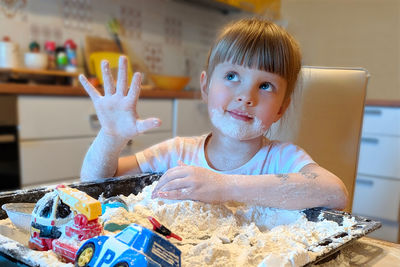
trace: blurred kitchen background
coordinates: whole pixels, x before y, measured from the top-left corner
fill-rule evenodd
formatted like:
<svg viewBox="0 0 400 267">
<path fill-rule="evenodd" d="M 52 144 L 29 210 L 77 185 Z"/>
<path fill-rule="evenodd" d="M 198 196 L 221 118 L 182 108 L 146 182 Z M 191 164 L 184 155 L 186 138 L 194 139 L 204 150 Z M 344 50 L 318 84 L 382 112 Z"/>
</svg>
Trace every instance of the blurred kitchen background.
<svg viewBox="0 0 400 267">
<path fill-rule="evenodd" d="M 127 155 L 156 143 L 177 135 L 197 135 L 208 131 L 209 125 L 206 108 L 199 96 L 199 75 L 204 66 L 208 50 L 219 28 L 231 20 L 256 15 L 265 17 L 284 27 L 297 38 L 302 48 L 304 65 L 358 67 L 366 68 L 371 75 L 367 91 L 367 103 L 364 118 L 374 122 L 374 127 L 364 128 L 362 134 L 359 165 L 352 213 L 371 217 L 383 222 L 383 228 L 373 233 L 375 237 L 395 242 L 399 240 L 400 169 L 400 1 L 396 0 L 175 0 L 0 0 L 0 108 L 0 191 L 34 187 L 54 183 L 77 181 L 83 156 L 100 127 L 90 101 L 77 81 L 77 74 L 84 73 L 101 89 L 96 53 L 107 52 L 99 55 L 113 61 L 115 52 L 128 54 L 132 71 L 141 71 L 144 75 L 144 84 L 138 109 L 141 117 L 156 116 L 163 120 L 162 127 L 140 136 L 129 144 L 122 154 Z"/>
</svg>

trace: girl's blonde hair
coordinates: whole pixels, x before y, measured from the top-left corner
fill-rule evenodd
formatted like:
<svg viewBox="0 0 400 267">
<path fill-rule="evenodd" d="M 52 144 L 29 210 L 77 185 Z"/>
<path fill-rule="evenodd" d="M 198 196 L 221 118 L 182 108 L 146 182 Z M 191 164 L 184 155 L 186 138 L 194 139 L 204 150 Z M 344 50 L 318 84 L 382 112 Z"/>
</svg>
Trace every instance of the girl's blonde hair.
<svg viewBox="0 0 400 267">
<path fill-rule="evenodd" d="M 295 87 L 298 75 L 301 68 L 301 54 L 299 46 L 296 40 L 285 30 L 279 26 L 267 20 L 254 18 L 242 19 L 230 24 L 223 28 L 209 52 L 206 67 L 208 79 L 207 83 L 209 83 L 212 74 L 216 66 L 220 63 L 229 62 L 274 73 L 279 75 L 287 81 L 287 86 L 284 100 L 287 100 L 291 95 Z"/>
</svg>

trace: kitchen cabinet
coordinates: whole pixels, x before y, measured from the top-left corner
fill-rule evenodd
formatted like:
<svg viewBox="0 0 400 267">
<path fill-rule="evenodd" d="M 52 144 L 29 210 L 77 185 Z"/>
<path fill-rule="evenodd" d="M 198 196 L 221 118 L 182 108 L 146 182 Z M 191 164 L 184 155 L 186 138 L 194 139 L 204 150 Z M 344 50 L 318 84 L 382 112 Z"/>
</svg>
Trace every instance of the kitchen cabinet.
<svg viewBox="0 0 400 267">
<path fill-rule="evenodd" d="M 22 187 L 38 184 L 68 180 L 79 177 L 81 165 L 86 152 L 97 133 L 100 127 L 96 114 L 90 99 L 86 97 L 62 96 L 42 96 L 21 95 L 17 97 L 17 113 L 19 129 L 19 147 L 21 178 Z M 141 117 L 159 117 L 163 122 L 161 127 L 140 135 L 131 142 L 123 151 L 123 155 L 128 155 L 161 141 L 172 137 L 172 127 L 173 99 L 141 99 L 138 103 L 138 112 Z"/>
<path fill-rule="evenodd" d="M 211 124 L 209 120 L 207 105 L 206 103 L 199 99 L 174 99 L 174 136 L 196 136 L 210 132 L 211 128 Z"/>
<path fill-rule="evenodd" d="M 377 238 L 393 242 L 399 242 L 399 224 L 400 192 L 400 166 L 399 162 L 400 156 L 400 107 L 391 107 L 367 106 L 365 109 L 359 158 L 358 171 L 356 182 L 353 205 L 353 213 L 356 214 L 374 218 L 382 222 L 382 228 L 372 233 L 371 236 Z"/>
</svg>

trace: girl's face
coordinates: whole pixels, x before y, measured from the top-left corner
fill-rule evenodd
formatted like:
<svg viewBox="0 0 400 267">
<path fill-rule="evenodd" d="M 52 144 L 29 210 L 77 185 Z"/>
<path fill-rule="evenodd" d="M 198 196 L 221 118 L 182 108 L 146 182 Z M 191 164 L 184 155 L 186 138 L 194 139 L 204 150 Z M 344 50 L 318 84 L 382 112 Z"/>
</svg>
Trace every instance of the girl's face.
<svg viewBox="0 0 400 267">
<path fill-rule="evenodd" d="M 210 78 L 209 85 L 207 88 L 207 75 L 204 71 L 201 75 L 201 87 L 203 99 L 208 103 L 208 109 L 211 121 L 214 127 L 223 134 L 239 140 L 250 140 L 258 137 L 264 134 L 272 124 L 280 119 L 287 107 L 290 101 L 288 100 L 283 103 L 287 82 L 281 76 L 268 72 L 256 69 L 248 68 L 243 66 L 225 62 L 217 65 L 214 70 Z"/>
</svg>

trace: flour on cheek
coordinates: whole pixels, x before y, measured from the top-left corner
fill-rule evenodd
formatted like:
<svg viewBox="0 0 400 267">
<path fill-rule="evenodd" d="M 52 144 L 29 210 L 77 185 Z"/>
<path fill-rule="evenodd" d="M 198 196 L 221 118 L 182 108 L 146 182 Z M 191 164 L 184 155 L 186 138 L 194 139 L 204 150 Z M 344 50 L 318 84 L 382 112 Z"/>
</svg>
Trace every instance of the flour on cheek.
<svg viewBox="0 0 400 267">
<path fill-rule="evenodd" d="M 246 140 L 254 138 L 262 135 L 266 132 L 267 128 L 265 125 L 263 125 L 261 120 L 256 117 L 250 122 L 241 121 L 234 118 L 226 112 L 223 111 L 222 108 L 215 108 L 210 111 L 210 116 L 212 124 L 220 131 L 224 134 L 232 138 L 242 140 Z"/>
</svg>

